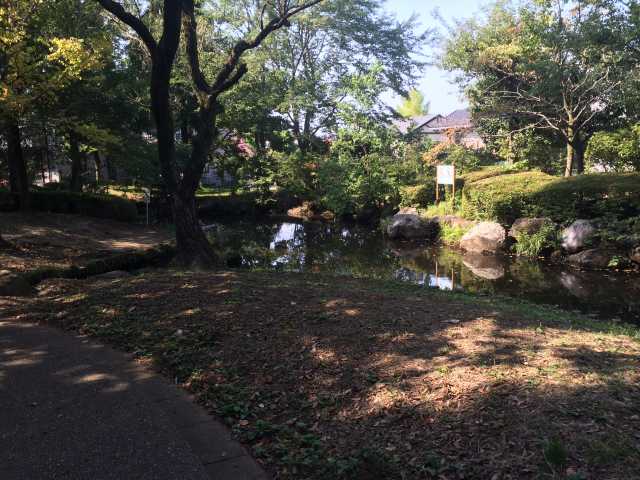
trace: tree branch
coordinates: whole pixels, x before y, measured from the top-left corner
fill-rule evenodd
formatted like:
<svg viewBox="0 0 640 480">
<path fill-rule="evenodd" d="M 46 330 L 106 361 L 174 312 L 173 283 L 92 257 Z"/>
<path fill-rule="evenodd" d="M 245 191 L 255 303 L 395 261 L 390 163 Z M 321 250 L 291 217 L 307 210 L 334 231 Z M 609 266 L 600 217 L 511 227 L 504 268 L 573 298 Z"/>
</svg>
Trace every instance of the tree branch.
<svg viewBox="0 0 640 480">
<path fill-rule="evenodd" d="M 183 0 L 183 23 L 186 41 L 186 50 L 191 72 L 192 79 L 197 90 L 202 94 L 207 94 L 211 93 L 211 87 L 208 83 L 200 67 L 199 58 L 197 34 L 197 26 L 194 8 L 193 0 Z"/>
<path fill-rule="evenodd" d="M 142 20 L 124 9 L 124 7 L 118 2 L 111 0 L 97 0 L 103 8 L 109 12 L 121 21 L 131 27 L 138 35 L 152 55 L 156 52 L 158 45 L 148 28 L 142 21 Z"/>
<path fill-rule="evenodd" d="M 277 17 L 273 18 L 267 25 L 263 27 L 253 40 L 249 41 L 242 40 L 237 43 L 233 48 L 230 55 L 218 74 L 211 88 L 212 95 L 218 95 L 234 84 L 228 85 L 232 75 L 235 79 L 238 75 L 233 73 L 240 61 L 241 56 L 248 50 L 255 49 L 273 32 L 285 26 L 289 26 L 289 18 L 304 10 L 312 7 L 322 2 L 324 0 L 310 0 L 292 8 L 288 8 Z M 247 72 L 243 72 L 236 81 L 236 82 Z"/>
</svg>

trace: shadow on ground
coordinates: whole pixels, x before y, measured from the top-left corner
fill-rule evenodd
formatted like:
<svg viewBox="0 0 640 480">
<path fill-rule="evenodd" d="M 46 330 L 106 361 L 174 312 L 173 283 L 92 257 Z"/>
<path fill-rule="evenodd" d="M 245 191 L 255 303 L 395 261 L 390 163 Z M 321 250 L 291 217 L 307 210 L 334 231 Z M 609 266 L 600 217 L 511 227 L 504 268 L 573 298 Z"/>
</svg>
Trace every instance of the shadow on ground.
<svg viewBox="0 0 640 480">
<path fill-rule="evenodd" d="M 43 284 L 40 297 L 26 304 L 6 305 L 14 314 L 32 320 L 44 321 L 99 337 L 155 363 L 156 367 L 199 395 L 199 400 L 230 424 L 239 438 L 280 478 L 373 478 L 512 479 L 571 478 L 632 479 L 640 469 L 640 345 L 627 336 L 604 333 L 589 325 L 563 323 L 553 318 L 532 316 L 464 298 L 343 278 L 294 274 L 222 273 L 216 274 L 157 271 L 130 279 L 91 281 L 50 281 Z"/>
</svg>

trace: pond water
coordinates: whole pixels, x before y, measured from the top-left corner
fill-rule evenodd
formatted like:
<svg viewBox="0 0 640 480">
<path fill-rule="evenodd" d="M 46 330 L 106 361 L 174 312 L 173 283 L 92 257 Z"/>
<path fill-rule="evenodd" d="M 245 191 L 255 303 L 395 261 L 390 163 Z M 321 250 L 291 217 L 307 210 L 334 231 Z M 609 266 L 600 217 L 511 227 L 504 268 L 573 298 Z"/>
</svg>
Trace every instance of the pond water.
<svg viewBox="0 0 640 480">
<path fill-rule="evenodd" d="M 464 254 L 449 248 L 391 242 L 385 239 L 380 230 L 366 226 L 316 223 L 295 223 L 272 220 L 260 222 L 238 222 L 214 224 L 209 231 L 212 239 L 223 249 L 233 266 L 312 272 L 323 272 L 381 279 L 394 279 L 440 289 L 504 295 L 583 312 L 598 318 L 613 319 L 640 324 L 640 275 L 631 273 L 585 272 L 540 261 L 507 256 L 501 257 Z"/>
</svg>

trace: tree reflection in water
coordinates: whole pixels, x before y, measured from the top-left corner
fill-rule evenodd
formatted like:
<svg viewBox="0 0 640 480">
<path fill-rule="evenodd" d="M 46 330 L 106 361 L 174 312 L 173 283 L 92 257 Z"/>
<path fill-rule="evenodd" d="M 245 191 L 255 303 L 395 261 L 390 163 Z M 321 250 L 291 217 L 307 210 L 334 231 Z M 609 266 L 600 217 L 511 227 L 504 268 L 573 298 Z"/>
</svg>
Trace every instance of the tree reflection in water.
<svg viewBox="0 0 640 480">
<path fill-rule="evenodd" d="M 324 272 L 361 277 L 399 280 L 438 289 L 505 295 L 593 314 L 608 319 L 615 318 L 640 324 L 640 281 L 635 274 L 592 272 L 583 272 L 539 261 L 521 258 L 474 255 L 464 255 L 454 250 L 426 245 L 388 242 L 383 236 L 380 230 L 372 227 L 334 223 L 301 223 L 268 221 L 258 222 L 235 222 L 223 224 L 211 229 L 212 240 L 227 258 L 233 259 L 232 266 L 314 272 Z"/>
</svg>

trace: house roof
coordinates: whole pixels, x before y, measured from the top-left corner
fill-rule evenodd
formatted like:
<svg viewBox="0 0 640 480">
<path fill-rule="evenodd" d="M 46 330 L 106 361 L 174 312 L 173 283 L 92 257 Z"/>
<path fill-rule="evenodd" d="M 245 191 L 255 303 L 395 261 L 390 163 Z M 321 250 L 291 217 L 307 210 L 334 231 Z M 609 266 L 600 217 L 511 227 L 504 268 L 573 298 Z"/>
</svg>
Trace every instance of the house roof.
<svg viewBox="0 0 640 480">
<path fill-rule="evenodd" d="M 441 130 L 455 128 L 471 128 L 473 127 L 471 115 L 468 109 L 460 109 L 452 112 L 448 115 L 439 119 L 435 119 L 422 126 L 423 130 L 428 129 L 425 131 L 434 130 Z"/>
<path fill-rule="evenodd" d="M 445 116 L 439 114 L 415 117 L 408 119 L 400 120 L 395 122 L 396 127 L 403 133 L 407 133 L 420 130 L 426 133 L 430 133 L 455 128 L 473 128 L 473 125 L 469 109 L 458 109 Z"/>
<path fill-rule="evenodd" d="M 430 115 L 418 116 L 406 119 L 395 120 L 393 123 L 400 132 L 404 134 L 414 131 L 424 126 L 435 119 L 442 117 L 438 114 L 432 114 Z"/>
</svg>

